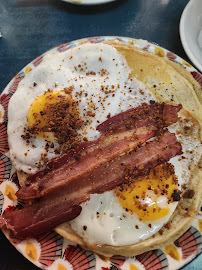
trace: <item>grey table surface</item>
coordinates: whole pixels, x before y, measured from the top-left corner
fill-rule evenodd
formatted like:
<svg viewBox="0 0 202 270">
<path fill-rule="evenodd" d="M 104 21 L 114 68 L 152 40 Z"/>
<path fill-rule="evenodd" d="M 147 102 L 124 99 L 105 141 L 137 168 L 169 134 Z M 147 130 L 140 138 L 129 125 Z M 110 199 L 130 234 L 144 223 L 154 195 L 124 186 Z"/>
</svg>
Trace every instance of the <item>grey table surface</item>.
<svg viewBox="0 0 202 270">
<path fill-rule="evenodd" d="M 0 91 L 2 91 L 13 77 L 27 64 L 32 60 L 54 46 L 65 43 L 69 41 L 85 37 L 100 36 L 104 35 L 111 36 L 124 36 L 144 39 L 155 42 L 180 56 L 190 62 L 185 53 L 182 46 L 179 35 L 179 25 L 181 14 L 189 0 L 118 0 L 107 4 L 90 6 L 79 6 L 71 4 L 58 0 L 0 0 L 0 31 L 2 35 L 0 39 Z M 25 259 L 9 242 L 1 232 L 0 235 L 0 270 L 36 270 L 38 268 Z M 183 269 L 202 269 L 202 256 L 200 255 L 190 264 Z"/>
</svg>

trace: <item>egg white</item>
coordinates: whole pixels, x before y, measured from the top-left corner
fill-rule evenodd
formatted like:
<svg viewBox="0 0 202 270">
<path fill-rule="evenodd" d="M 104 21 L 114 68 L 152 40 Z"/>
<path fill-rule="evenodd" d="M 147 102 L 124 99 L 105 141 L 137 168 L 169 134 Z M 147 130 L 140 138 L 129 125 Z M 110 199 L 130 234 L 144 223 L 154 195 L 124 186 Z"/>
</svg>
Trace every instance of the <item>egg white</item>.
<svg viewBox="0 0 202 270">
<path fill-rule="evenodd" d="M 202 146 L 200 140 L 197 136 L 200 132 L 199 127 L 195 125 L 192 121 L 186 119 L 182 112 L 177 113 L 179 117 L 179 121 L 175 123 L 168 127 L 168 129 L 171 133 L 175 133 L 177 140 L 181 143 L 182 147 L 182 154 L 171 158 L 169 162 L 173 165 L 175 169 L 175 173 L 178 179 L 178 183 L 180 186 L 185 185 L 188 183 L 191 176 L 191 173 L 197 165 L 200 159 L 202 151 Z M 182 130 L 187 126 L 194 130 L 191 135 L 182 134 Z"/>
<path fill-rule="evenodd" d="M 80 215 L 76 218 L 70 222 L 73 229 L 78 235 L 82 236 L 84 240 L 88 243 L 93 245 L 95 244 L 102 245 L 106 244 L 116 246 L 123 245 L 127 245 L 134 244 L 142 240 L 146 239 L 160 230 L 163 225 L 168 221 L 170 216 L 174 211 L 178 202 L 174 202 L 169 204 L 170 214 L 160 219 L 150 222 L 146 222 L 140 221 L 136 213 L 132 214 L 129 212 L 127 212 L 122 208 L 112 190 L 101 194 L 92 194 L 89 201 L 82 204 L 82 211 Z"/>
</svg>

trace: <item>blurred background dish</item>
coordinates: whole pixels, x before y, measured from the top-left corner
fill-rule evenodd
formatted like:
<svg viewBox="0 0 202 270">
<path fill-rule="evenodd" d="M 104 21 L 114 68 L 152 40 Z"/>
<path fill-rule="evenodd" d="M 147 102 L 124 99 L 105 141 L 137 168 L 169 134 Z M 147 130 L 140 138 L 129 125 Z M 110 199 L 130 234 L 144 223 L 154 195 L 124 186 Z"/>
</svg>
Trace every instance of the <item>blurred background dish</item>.
<svg viewBox="0 0 202 270">
<path fill-rule="evenodd" d="M 202 28 L 202 1 L 200 0 L 191 0 L 187 5 L 184 10 L 181 17 L 180 24 L 180 35 L 182 44 L 187 55 L 194 65 L 201 71 L 202 71 L 202 47 L 201 49 L 199 42 L 202 43 L 202 34 L 200 32 Z"/>
<path fill-rule="evenodd" d="M 101 4 L 108 3 L 116 0 L 63 0 L 63 1 L 74 4 L 87 5 L 92 5 Z"/>
</svg>

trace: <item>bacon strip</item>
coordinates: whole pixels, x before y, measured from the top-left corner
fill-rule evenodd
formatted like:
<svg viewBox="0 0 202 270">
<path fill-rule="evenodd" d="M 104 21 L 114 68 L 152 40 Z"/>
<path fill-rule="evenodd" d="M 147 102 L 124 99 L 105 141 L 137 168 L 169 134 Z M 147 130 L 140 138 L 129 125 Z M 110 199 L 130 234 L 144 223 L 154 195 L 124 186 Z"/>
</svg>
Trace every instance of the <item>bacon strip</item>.
<svg viewBox="0 0 202 270">
<path fill-rule="evenodd" d="M 153 168 L 158 165 L 168 161 L 171 158 L 181 153 L 182 148 L 179 142 L 177 142 L 175 135 L 168 132 L 168 131 L 161 135 L 159 139 L 149 142 L 137 149 L 101 165 L 85 175 L 76 178 L 75 180 L 51 193 L 30 205 L 25 206 L 23 209 L 11 212 L 6 212 L 0 219 L 0 227 L 5 227 L 10 230 L 16 237 L 20 238 L 35 237 L 40 234 L 52 229 L 62 223 L 71 220 L 77 215 L 79 215 L 80 208 L 77 208 L 81 203 L 89 199 L 90 194 L 95 193 L 102 193 L 105 191 L 111 190 L 124 183 L 127 183 L 135 180 L 138 176 L 146 174 Z M 74 208 L 78 210 L 75 213 L 73 210 Z M 74 212 L 74 217 L 71 216 Z"/>
<path fill-rule="evenodd" d="M 64 223 L 64 220 L 71 220 L 78 216 L 82 210 L 81 206 L 63 207 L 63 204 L 59 205 L 59 207 L 56 207 L 55 204 L 50 204 L 47 214 L 45 214 L 46 208 L 42 209 L 39 209 L 36 204 L 35 205 L 23 208 L 23 210 L 8 211 L 4 213 L 2 217 L 0 217 L 0 228 L 5 228 L 11 231 L 15 235 L 19 238 L 24 239 L 38 236 L 43 233 L 50 231 L 58 224 Z"/>
<path fill-rule="evenodd" d="M 63 166 L 63 165 L 76 160 L 76 158 L 78 155 L 78 153 L 87 153 L 88 151 L 88 149 L 92 149 L 95 145 L 95 142 L 93 141 L 87 141 L 89 142 L 84 142 L 82 143 L 74 149 L 71 150 L 67 153 L 62 154 L 60 157 L 54 159 L 54 160 L 47 164 L 46 168 L 41 171 L 40 171 L 35 174 L 28 177 L 26 181 L 26 185 L 29 185 L 39 179 L 43 177 L 48 173 L 53 170 L 58 169 Z"/>
<path fill-rule="evenodd" d="M 175 106 L 168 104 L 160 103 L 162 104 L 156 103 L 154 104 L 150 104 L 152 105 L 145 104 L 136 108 L 133 108 L 112 117 L 106 121 L 99 125 L 98 124 L 97 130 L 101 132 L 105 132 L 111 130 L 118 132 L 118 131 L 123 130 L 124 127 L 129 128 L 131 128 L 131 126 L 135 126 L 139 120 L 144 120 L 149 118 L 152 122 L 157 124 L 157 122 L 159 126 L 161 125 L 164 127 L 176 122 L 177 122 L 178 118 L 177 112 L 178 113 L 182 107 L 182 105 Z"/>
<path fill-rule="evenodd" d="M 69 156 L 68 162 L 62 166 L 56 169 L 51 170 L 50 172 L 44 175 L 40 178 L 36 178 L 34 182 L 30 182 L 29 178 L 25 185 L 19 189 L 16 194 L 19 200 L 28 201 L 38 198 L 42 197 L 56 189 L 66 185 L 73 181 L 77 178 L 80 178 L 84 175 L 93 170 L 97 167 L 130 150 L 145 142 L 149 139 L 153 137 L 155 134 L 154 130 L 151 129 L 155 127 L 149 128 L 140 128 L 135 131 L 133 130 L 127 133 L 121 134 L 114 136 L 103 137 L 99 140 L 95 142 L 92 148 L 88 149 L 88 153 L 84 153 L 80 156 L 76 155 L 76 161 L 72 155 L 72 160 Z"/>
<path fill-rule="evenodd" d="M 180 109 L 181 105 L 177 106 L 158 104 L 148 105 L 146 104 L 137 108 L 129 110 L 123 113 L 117 115 L 106 121 L 97 128 L 102 132 L 109 132 L 104 134 L 96 141 L 83 143 L 73 150 L 52 162 L 48 165 L 46 169 L 28 178 L 25 185 L 17 193 L 17 195 L 20 200 L 27 201 L 44 196 L 50 192 L 73 181 L 76 177 L 81 177 L 95 168 L 108 161 L 142 144 L 155 135 L 155 133 L 167 125 L 169 120 L 169 124 L 176 122 L 178 118 L 177 113 Z"/>
</svg>

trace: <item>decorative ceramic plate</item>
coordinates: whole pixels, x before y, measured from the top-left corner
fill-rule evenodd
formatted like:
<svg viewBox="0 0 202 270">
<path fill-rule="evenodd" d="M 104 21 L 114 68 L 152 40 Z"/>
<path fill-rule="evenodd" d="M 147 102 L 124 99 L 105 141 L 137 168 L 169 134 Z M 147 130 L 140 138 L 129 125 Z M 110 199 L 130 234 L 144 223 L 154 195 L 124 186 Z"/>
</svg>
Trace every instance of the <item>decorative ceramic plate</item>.
<svg viewBox="0 0 202 270">
<path fill-rule="evenodd" d="M 198 37 L 201 29 L 202 29 L 202 1 L 200 0 L 191 0 L 187 5 L 185 8 L 181 17 L 180 24 L 180 35 L 182 44 L 187 55 L 194 65 L 202 72 L 202 50 L 199 45 L 198 41 Z"/>
<path fill-rule="evenodd" d="M 202 219 L 197 217 L 190 229 L 181 236 L 178 240 L 162 249 L 147 252 L 138 256 L 134 257 L 114 256 L 106 260 L 103 260 L 92 252 L 87 252 L 77 245 L 65 239 L 56 233 L 52 232 L 43 235 L 38 239 L 32 239 L 21 241 L 10 237 L 8 231 L 4 232 L 6 236 L 9 240 L 16 248 L 20 252 L 33 263 L 40 268 L 53 270 L 56 269 L 66 270 L 75 269 L 85 270 L 94 269 L 98 270 L 121 269 L 132 269 L 136 270 L 155 269 L 161 270 L 162 269 L 179 269 L 195 258 L 201 252 L 202 246 Z M 171 52 L 157 45 L 144 40 L 140 40 L 122 37 L 92 37 L 70 42 L 56 47 L 40 56 L 30 63 L 14 77 L 5 89 L 0 97 L 0 216 L 4 211 L 11 210 L 19 206 L 15 193 L 19 187 L 15 174 L 10 161 L 7 155 L 8 150 L 7 135 L 7 113 L 8 103 L 10 98 L 16 90 L 20 81 L 32 70 L 36 68 L 43 60 L 44 54 L 51 53 L 59 54 L 71 48 L 79 45 L 86 41 L 90 41 L 94 43 L 98 43 L 107 40 L 117 39 L 138 47 L 144 50 L 160 56 L 169 59 L 178 63 L 188 70 L 197 81 L 202 85 L 202 75 L 195 70 L 190 64 Z"/>
<path fill-rule="evenodd" d="M 68 2 L 73 4 L 86 5 L 94 5 L 108 3 L 116 0 L 64 0 L 62 1 Z"/>
</svg>

